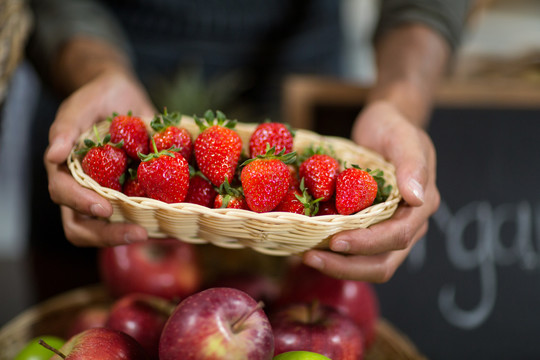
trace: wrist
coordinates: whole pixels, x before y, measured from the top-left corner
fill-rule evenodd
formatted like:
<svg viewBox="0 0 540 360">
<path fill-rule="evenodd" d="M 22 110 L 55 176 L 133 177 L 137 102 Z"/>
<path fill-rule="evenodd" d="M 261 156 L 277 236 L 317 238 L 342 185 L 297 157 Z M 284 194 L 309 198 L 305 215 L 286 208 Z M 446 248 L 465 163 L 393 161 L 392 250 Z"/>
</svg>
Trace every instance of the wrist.
<svg viewBox="0 0 540 360">
<path fill-rule="evenodd" d="M 392 107 L 410 122 L 419 127 L 425 127 L 428 121 L 428 117 L 431 110 L 431 105 L 433 101 L 433 95 L 419 84 L 418 85 L 413 82 L 407 81 L 396 81 L 389 85 L 384 87 L 375 87 L 369 94 L 367 100 L 367 105 L 378 103 L 384 103 Z"/>
<path fill-rule="evenodd" d="M 53 72 L 57 84 L 61 90 L 70 93 L 93 80 L 96 77 L 106 73 L 114 74 L 121 73 L 125 75 L 133 77 L 133 70 L 129 58 L 122 52 L 105 42 L 97 39 L 82 37 L 76 37 L 63 46 L 56 60 L 53 65 Z"/>
<path fill-rule="evenodd" d="M 377 70 L 377 81 L 368 97 L 368 101 L 386 101 L 394 105 L 409 121 L 418 126 L 423 126 L 427 124 L 436 88 L 445 71 L 450 54 L 448 45 L 443 38 L 429 27 L 419 24 L 406 24 L 389 31 L 378 39 L 376 46 Z"/>
</svg>

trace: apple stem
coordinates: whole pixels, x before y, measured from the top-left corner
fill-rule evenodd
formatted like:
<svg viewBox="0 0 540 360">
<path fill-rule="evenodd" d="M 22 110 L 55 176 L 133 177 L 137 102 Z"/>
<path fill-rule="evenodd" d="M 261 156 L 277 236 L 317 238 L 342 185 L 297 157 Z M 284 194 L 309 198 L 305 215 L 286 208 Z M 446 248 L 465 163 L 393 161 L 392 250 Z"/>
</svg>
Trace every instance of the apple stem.
<svg viewBox="0 0 540 360">
<path fill-rule="evenodd" d="M 44 340 L 40 339 L 38 343 L 47 349 L 53 352 L 59 356 L 63 359 L 66 359 L 66 355 L 65 355 L 62 353 L 57 349 L 46 343 Z"/>
<path fill-rule="evenodd" d="M 252 309 L 243 315 L 231 325 L 231 328 L 234 333 L 238 333 L 241 329 L 241 328 L 244 323 L 252 314 L 258 310 L 263 308 L 265 304 L 261 301 L 259 301 Z"/>
</svg>

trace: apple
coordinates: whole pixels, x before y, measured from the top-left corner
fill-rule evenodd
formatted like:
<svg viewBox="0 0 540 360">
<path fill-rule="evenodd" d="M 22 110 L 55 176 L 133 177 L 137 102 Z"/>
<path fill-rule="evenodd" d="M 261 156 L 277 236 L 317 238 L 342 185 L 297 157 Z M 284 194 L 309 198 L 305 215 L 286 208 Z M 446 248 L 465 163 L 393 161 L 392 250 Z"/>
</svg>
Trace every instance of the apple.
<svg viewBox="0 0 540 360">
<path fill-rule="evenodd" d="M 99 266 L 102 279 L 106 287 L 112 296 L 117 297 L 130 293 L 144 293 L 172 300 L 177 302 L 199 290 L 202 280 L 201 270 L 195 246 L 175 239 L 151 239 L 146 242 L 136 243 L 100 249 L 99 258 Z"/>
<path fill-rule="evenodd" d="M 122 297 L 114 302 L 110 310 L 110 313 L 105 325 L 106 327 L 126 333 L 135 339 L 146 351 L 152 359 L 158 359 L 158 349 L 161 333 L 166 322 L 174 309 L 176 304 L 168 300 L 151 295 L 138 293 L 132 293 Z"/>
<path fill-rule="evenodd" d="M 331 359 L 348 360 L 355 360 L 362 359 L 364 350 L 363 334 L 360 328 L 348 317 L 331 307 L 319 304 L 315 301 L 311 303 L 303 303 L 293 304 L 280 308 L 270 316 L 271 325 L 273 330 L 275 346 L 275 355 L 291 351 L 309 351 L 325 355 Z"/>
<path fill-rule="evenodd" d="M 325 275 L 317 270 L 302 264 L 296 264 L 291 267 L 282 287 L 282 292 L 276 302 L 280 306 L 298 302 L 310 302 L 317 300 L 322 304 L 330 306 L 353 319 L 360 327 L 364 335 L 366 350 L 374 343 L 376 336 L 376 323 L 379 317 L 379 302 L 373 286 L 367 282 L 338 279 Z"/>
<path fill-rule="evenodd" d="M 176 308 L 163 329 L 159 346 L 159 360 L 172 360 L 181 359 L 185 360 L 226 359 L 236 360 L 240 359 L 261 360 L 271 360 L 274 354 L 274 345 L 272 329 L 266 313 L 262 309 L 262 302 L 257 303 L 254 299 L 244 292 L 233 288 L 215 288 L 207 289 L 194 294 L 183 300 Z"/>
<path fill-rule="evenodd" d="M 52 346 L 56 348 L 60 348 L 65 344 L 65 340 L 57 336 L 51 335 L 46 335 L 37 337 L 29 341 L 25 346 L 16 356 L 13 360 L 48 360 L 54 355 L 53 351 L 42 346 L 39 342 L 41 340 L 45 341 Z"/>
<path fill-rule="evenodd" d="M 277 279 L 266 274 L 255 272 L 252 273 L 242 272 L 223 275 L 217 278 L 213 283 L 211 287 L 228 287 L 237 289 L 243 291 L 249 295 L 254 299 L 258 301 L 263 301 L 266 309 L 278 298 L 281 290 L 280 285 Z"/>
<path fill-rule="evenodd" d="M 98 304 L 86 307 L 79 311 L 71 321 L 66 331 L 65 337 L 68 339 L 77 334 L 83 331 L 91 328 L 102 327 L 104 326 L 107 320 L 109 313 L 109 307 L 104 304 Z"/>
<path fill-rule="evenodd" d="M 274 357 L 273 360 L 332 360 L 327 357 L 323 355 L 316 353 L 308 351 L 290 351 L 288 352 L 282 353 Z"/>
<path fill-rule="evenodd" d="M 49 359 L 51 360 L 119 360 L 123 359 L 138 360 L 149 360 L 150 358 L 143 348 L 130 336 L 122 332 L 106 328 L 93 328 L 84 331 L 72 337 L 59 349 L 57 349 L 45 342 L 40 342 L 43 346 L 48 348 L 56 354 Z"/>
</svg>

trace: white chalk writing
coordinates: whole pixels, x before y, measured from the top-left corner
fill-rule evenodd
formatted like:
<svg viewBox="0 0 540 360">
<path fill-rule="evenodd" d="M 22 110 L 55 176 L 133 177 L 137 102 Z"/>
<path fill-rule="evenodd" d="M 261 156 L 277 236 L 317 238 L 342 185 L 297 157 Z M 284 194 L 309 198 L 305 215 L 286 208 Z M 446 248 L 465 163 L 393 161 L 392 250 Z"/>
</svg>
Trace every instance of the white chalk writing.
<svg viewBox="0 0 540 360">
<path fill-rule="evenodd" d="M 458 284 L 444 283 L 439 292 L 438 305 L 442 315 L 451 324 L 462 329 L 472 329 L 478 327 L 488 319 L 495 306 L 498 288 L 497 277 L 497 266 L 517 265 L 525 271 L 535 270 L 539 265 L 539 255 L 535 247 L 534 233 L 540 233 L 540 207 L 533 212 L 531 204 L 525 201 L 494 206 L 487 201 L 472 202 L 460 208 L 453 214 L 443 200 L 439 209 L 432 219 L 432 224 L 443 236 L 449 263 L 457 271 L 477 271 L 480 287 L 479 292 L 480 298 L 473 308 L 463 309 L 456 302 L 456 294 L 459 290 Z M 427 260 L 427 249 L 430 243 L 423 238 L 414 248 L 408 259 L 408 267 L 410 271 L 419 271 Z M 537 239 L 536 247 L 540 247 L 540 239 Z"/>
</svg>

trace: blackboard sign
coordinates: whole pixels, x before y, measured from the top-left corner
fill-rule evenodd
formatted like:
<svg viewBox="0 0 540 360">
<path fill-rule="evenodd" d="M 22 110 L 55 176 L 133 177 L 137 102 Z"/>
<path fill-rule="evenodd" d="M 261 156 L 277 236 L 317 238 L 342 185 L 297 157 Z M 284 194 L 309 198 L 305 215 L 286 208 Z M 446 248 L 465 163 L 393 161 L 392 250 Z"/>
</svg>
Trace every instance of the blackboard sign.
<svg viewBox="0 0 540 360">
<path fill-rule="evenodd" d="M 425 237 L 413 250 L 407 260 L 388 283 L 376 286 L 380 300 L 382 315 L 404 332 L 429 359 L 540 359 L 540 110 L 439 108 L 434 111 L 429 131 L 438 153 L 438 184 L 442 200 L 440 208 L 430 221 L 430 229 Z M 337 110 L 320 107 L 316 123 L 318 131 L 346 136 L 348 125 L 341 126 L 336 131 L 336 122 L 330 122 L 328 118 L 345 117 L 353 119 L 358 109 Z M 333 128 L 325 127 L 329 122 Z"/>
</svg>

